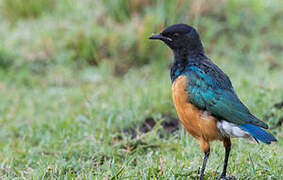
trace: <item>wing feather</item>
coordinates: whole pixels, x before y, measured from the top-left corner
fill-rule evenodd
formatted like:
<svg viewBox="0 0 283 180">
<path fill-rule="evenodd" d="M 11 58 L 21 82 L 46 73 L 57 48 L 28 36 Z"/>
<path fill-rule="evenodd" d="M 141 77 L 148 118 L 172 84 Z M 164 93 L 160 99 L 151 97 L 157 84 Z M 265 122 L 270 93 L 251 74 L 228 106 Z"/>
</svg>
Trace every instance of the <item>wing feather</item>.
<svg viewBox="0 0 283 180">
<path fill-rule="evenodd" d="M 185 73 L 189 78 L 188 86 L 187 89 L 190 95 L 190 99 L 191 103 L 202 109 L 206 110 L 218 117 L 230 122 L 240 125 L 247 123 L 250 123 L 265 128 L 269 128 L 265 123 L 261 121 L 251 114 L 247 107 L 241 102 L 237 96 L 227 75 L 222 72 L 217 66 L 210 61 L 205 61 L 201 64 L 193 64 L 187 67 Z"/>
</svg>

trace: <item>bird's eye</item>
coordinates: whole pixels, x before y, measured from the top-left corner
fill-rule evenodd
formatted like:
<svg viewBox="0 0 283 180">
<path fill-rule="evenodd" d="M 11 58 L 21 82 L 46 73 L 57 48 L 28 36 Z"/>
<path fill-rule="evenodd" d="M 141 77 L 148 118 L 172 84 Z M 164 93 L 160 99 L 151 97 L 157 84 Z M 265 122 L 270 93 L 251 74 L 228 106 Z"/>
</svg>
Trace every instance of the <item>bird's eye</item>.
<svg viewBox="0 0 283 180">
<path fill-rule="evenodd" d="M 178 37 L 179 35 L 179 33 L 174 33 L 173 35 L 174 37 Z"/>
</svg>

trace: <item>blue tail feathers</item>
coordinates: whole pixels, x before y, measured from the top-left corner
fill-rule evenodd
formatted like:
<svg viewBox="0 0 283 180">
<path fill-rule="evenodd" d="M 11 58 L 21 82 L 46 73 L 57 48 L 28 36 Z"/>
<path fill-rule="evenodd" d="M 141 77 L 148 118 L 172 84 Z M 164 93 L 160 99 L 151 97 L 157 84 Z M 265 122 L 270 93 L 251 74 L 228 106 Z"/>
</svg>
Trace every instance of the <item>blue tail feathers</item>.
<svg viewBox="0 0 283 180">
<path fill-rule="evenodd" d="M 268 133 L 259 127 L 255 125 L 247 123 L 248 124 L 245 124 L 239 125 L 240 128 L 248 132 L 252 136 L 257 139 L 263 142 L 264 143 L 269 144 L 273 141 L 277 141 L 274 136 Z"/>
</svg>

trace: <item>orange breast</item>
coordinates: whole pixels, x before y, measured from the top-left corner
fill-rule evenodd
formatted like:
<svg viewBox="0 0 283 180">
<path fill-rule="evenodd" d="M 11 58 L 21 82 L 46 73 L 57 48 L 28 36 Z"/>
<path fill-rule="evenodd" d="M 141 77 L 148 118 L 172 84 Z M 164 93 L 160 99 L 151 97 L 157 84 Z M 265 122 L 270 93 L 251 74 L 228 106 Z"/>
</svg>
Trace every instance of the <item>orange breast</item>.
<svg viewBox="0 0 283 180">
<path fill-rule="evenodd" d="M 189 79 L 186 76 L 182 75 L 184 76 L 179 76 L 174 82 L 172 86 L 173 100 L 177 113 L 181 122 L 187 131 L 189 133 L 196 138 L 202 140 L 209 141 L 219 139 L 221 139 L 220 135 L 217 128 L 217 119 L 211 115 L 210 114 L 209 112 L 205 111 L 199 109 L 189 102 L 189 95 L 187 91 L 186 90 L 187 84 Z"/>
</svg>

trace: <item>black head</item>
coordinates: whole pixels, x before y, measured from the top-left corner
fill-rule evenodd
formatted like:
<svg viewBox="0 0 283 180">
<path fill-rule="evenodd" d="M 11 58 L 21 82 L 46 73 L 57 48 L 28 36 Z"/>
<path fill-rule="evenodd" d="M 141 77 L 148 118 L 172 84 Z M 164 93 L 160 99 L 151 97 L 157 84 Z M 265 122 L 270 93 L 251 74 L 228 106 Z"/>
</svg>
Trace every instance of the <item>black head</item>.
<svg viewBox="0 0 283 180">
<path fill-rule="evenodd" d="M 191 26 L 184 24 L 176 24 L 170 26 L 163 30 L 163 32 L 150 36 L 149 39 L 157 40 L 161 40 L 162 41 L 170 47 L 174 52 L 178 52 L 184 54 L 184 53 L 189 54 L 200 52 L 202 53 L 203 49 L 201 41 L 197 31 Z"/>
</svg>

